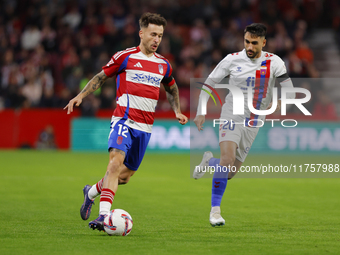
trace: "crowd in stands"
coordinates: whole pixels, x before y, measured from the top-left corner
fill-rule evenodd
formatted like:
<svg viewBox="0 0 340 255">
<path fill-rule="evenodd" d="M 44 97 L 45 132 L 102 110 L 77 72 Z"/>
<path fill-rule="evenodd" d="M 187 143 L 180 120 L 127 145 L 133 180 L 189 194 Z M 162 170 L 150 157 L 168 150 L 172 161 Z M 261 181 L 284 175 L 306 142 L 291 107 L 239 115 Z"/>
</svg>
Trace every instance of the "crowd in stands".
<svg viewBox="0 0 340 255">
<path fill-rule="evenodd" d="M 285 0 L 164 0 L 160 1 L 130 0 L 13 0 L 3 1 L 0 10 L 0 51 L 1 55 L 0 90 L 0 109 L 9 108 L 63 108 L 109 60 L 116 51 L 139 45 L 138 28 L 138 18 L 146 11 L 159 13 L 166 18 L 168 22 L 163 39 L 158 52 L 170 60 L 174 70 L 174 76 L 180 89 L 182 111 L 189 110 L 190 88 L 190 78 L 205 78 L 226 55 L 243 49 L 243 31 L 246 25 L 256 22 L 266 23 L 268 30 L 266 51 L 277 54 L 285 61 L 290 77 L 317 78 L 321 76 L 313 63 L 313 51 L 308 47 L 307 38 L 313 28 L 340 25 L 326 13 L 331 10 L 340 10 L 337 1 L 305 0 L 301 1 Z M 81 106 L 83 114 L 91 116 L 100 108 L 115 109 L 115 79 L 110 79 L 95 94 L 88 96 Z M 308 107 L 311 112 L 325 101 L 316 96 L 323 88 L 319 83 L 311 84 L 308 80 L 296 85 L 309 89 L 313 95 Z M 170 107 L 162 91 L 157 111 L 169 111 Z"/>
</svg>

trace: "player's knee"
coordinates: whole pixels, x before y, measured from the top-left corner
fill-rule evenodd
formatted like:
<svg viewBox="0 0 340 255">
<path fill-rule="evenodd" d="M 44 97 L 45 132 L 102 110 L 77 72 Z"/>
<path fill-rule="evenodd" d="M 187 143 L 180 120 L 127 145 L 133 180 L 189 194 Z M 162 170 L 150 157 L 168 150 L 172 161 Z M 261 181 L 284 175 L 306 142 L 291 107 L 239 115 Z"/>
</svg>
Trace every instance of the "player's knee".
<svg viewBox="0 0 340 255">
<path fill-rule="evenodd" d="M 110 161 L 107 168 L 107 172 L 111 174 L 119 174 L 120 168 L 122 164 L 119 162 L 115 160 L 110 160 Z"/>
<path fill-rule="evenodd" d="M 118 180 L 118 184 L 121 185 L 123 185 L 128 183 L 130 178 L 119 178 Z"/>
<path fill-rule="evenodd" d="M 130 170 L 124 169 L 120 174 L 118 178 L 118 183 L 119 185 L 126 184 L 128 183 L 130 179 L 133 175 L 135 172 L 136 171 L 132 171 Z"/>
<path fill-rule="evenodd" d="M 220 163 L 221 166 L 230 167 L 232 167 L 233 166 L 235 161 L 235 157 L 231 156 L 227 155 L 229 156 L 221 156 Z"/>
</svg>

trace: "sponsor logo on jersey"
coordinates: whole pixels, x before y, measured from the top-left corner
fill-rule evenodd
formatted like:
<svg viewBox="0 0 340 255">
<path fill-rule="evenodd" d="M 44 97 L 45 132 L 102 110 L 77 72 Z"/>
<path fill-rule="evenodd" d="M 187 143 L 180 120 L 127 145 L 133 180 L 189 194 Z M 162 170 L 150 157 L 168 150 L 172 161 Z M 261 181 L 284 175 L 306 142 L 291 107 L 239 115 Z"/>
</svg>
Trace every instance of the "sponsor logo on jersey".
<svg viewBox="0 0 340 255">
<path fill-rule="evenodd" d="M 237 72 L 241 72 L 241 70 L 242 72 L 241 67 L 237 67 Z"/>
<path fill-rule="evenodd" d="M 246 79 L 247 87 L 249 87 L 251 85 L 253 88 L 255 85 L 255 77 L 249 77 Z M 244 89 L 247 90 L 247 88 Z"/>
<path fill-rule="evenodd" d="M 151 84 L 159 86 L 160 85 L 161 79 L 150 75 L 151 74 L 147 74 L 139 73 L 141 74 L 135 73 L 133 77 L 131 77 L 132 80 L 141 83 L 151 83 Z"/>
<path fill-rule="evenodd" d="M 163 74 L 163 66 L 160 64 L 158 65 L 159 69 L 159 73 L 162 74 Z"/>
</svg>

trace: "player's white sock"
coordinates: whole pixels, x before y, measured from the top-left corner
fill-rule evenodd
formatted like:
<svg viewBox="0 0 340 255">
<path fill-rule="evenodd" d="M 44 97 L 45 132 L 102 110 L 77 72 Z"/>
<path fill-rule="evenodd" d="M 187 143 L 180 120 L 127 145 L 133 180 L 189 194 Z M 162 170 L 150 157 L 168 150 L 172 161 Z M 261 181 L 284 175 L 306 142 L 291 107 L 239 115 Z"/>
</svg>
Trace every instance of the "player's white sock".
<svg viewBox="0 0 340 255">
<path fill-rule="evenodd" d="M 104 215 L 109 214 L 111 207 L 112 204 L 109 202 L 100 202 L 99 208 L 100 207 L 99 213 L 100 215 Z"/>
<path fill-rule="evenodd" d="M 100 207 L 99 213 L 100 215 L 104 214 L 109 214 L 111 207 L 115 194 L 112 190 L 107 188 L 103 188 L 101 193 L 100 202 L 99 209 Z"/>
<path fill-rule="evenodd" d="M 97 191 L 96 185 L 93 185 L 90 189 L 88 193 L 88 195 L 89 199 L 93 200 L 94 199 L 99 195 L 101 194 Z"/>
<path fill-rule="evenodd" d="M 88 197 L 92 200 L 96 198 L 100 193 L 101 195 L 102 187 L 102 186 L 104 178 L 102 178 L 99 182 L 92 186 L 88 193 Z"/>
</svg>

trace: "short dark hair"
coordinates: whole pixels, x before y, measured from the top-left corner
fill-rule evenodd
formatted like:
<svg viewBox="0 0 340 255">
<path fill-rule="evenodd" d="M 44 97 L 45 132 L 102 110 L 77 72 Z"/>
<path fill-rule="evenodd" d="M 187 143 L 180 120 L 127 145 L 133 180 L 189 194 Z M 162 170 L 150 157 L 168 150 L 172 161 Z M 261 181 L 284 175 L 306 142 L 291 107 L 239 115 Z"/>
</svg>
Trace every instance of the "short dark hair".
<svg viewBox="0 0 340 255">
<path fill-rule="evenodd" d="M 149 24 L 154 24 L 159 26 L 163 26 L 163 28 L 165 28 L 167 24 L 167 23 L 166 19 L 159 14 L 153 13 L 152 13 L 146 12 L 148 13 L 144 13 L 139 20 L 140 29 L 141 28 L 147 28 Z"/>
<path fill-rule="evenodd" d="M 244 34 L 248 32 L 251 34 L 251 37 L 265 37 L 266 35 L 267 29 L 265 25 L 260 23 L 253 23 L 250 25 L 246 26 L 245 31 L 244 29 Z"/>
</svg>

